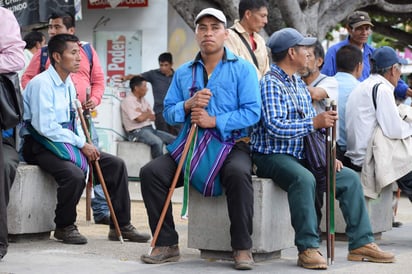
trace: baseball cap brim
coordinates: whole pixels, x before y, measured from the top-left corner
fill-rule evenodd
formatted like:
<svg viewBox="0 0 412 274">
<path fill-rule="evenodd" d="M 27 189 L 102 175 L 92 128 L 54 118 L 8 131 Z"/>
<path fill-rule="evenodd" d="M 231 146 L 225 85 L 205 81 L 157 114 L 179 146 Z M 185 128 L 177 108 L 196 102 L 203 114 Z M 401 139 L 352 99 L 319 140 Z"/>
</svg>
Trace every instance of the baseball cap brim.
<svg viewBox="0 0 412 274">
<path fill-rule="evenodd" d="M 304 37 L 301 41 L 296 44 L 296 45 L 303 46 L 310 46 L 314 44 L 317 40 L 317 38 L 313 37 Z"/>
<path fill-rule="evenodd" d="M 351 27 L 354 29 L 360 26 L 365 25 L 369 25 L 373 27 L 374 25 L 369 21 L 361 21 L 359 22 L 358 22 L 351 24 Z"/>
</svg>

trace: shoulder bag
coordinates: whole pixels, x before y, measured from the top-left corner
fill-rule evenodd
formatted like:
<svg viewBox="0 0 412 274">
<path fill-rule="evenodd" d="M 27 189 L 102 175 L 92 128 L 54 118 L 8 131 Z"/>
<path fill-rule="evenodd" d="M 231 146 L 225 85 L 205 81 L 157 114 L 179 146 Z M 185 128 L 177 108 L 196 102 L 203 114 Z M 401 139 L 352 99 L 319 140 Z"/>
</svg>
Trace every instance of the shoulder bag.
<svg viewBox="0 0 412 274">
<path fill-rule="evenodd" d="M 0 123 L 2 129 L 7 129 L 15 127 L 22 119 L 23 113 L 23 101 L 20 89 L 18 74 L 15 71 L 10 73 L 6 73 L 0 74 Z"/>
</svg>

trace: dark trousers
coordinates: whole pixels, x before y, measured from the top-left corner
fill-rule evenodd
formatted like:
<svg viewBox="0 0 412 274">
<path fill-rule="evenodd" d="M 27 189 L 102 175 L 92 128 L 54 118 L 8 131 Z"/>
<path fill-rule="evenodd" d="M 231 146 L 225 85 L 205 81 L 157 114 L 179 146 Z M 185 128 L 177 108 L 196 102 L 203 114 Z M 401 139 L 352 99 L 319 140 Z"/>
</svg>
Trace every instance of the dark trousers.
<svg viewBox="0 0 412 274">
<path fill-rule="evenodd" d="M 85 176 L 82 170 L 73 163 L 59 158 L 54 154 L 35 141 L 30 136 L 26 136 L 23 147 L 23 155 L 26 161 L 30 164 L 35 164 L 52 175 L 58 184 L 57 195 L 57 204 L 55 212 L 55 219 L 56 227 L 62 228 L 75 223 L 77 215 L 76 211 L 76 207 L 81 197 L 85 184 Z M 128 188 L 128 177 L 125 163 L 119 158 L 107 153 L 101 152 L 100 157 L 98 161 L 109 193 L 118 222 L 121 227 L 130 223 L 130 200 Z M 98 175 L 93 169 L 93 177 Z"/>
<path fill-rule="evenodd" d="M 3 139 L 0 135 L 0 140 L 2 145 L 0 145 L 0 171 L 2 175 L 0 177 L 0 253 L 4 254 L 7 249 L 8 243 L 8 237 L 7 214 L 7 206 L 9 202 L 9 193 L 15 178 L 16 171 L 19 161 L 17 152 L 14 145 L 14 138 L 9 138 Z"/>
<path fill-rule="evenodd" d="M 235 145 L 225 161 L 220 173 L 221 182 L 226 194 L 230 223 L 231 246 L 235 250 L 250 249 L 252 245 L 251 235 L 252 231 L 253 207 L 253 191 L 251 175 L 251 170 L 252 164 L 250 154 L 249 147 L 246 143 L 240 142 Z M 142 196 L 146 207 L 152 234 L 154 233 L 174 176 L 177 167 L 176 163 L 168 153 L 153 160 L 143 167 L 140 172 Z M 168 246 L 178 244 L 178 236 L 173 219 L 172 210 L 172 205 L 170 204 L 156 244 L 158 246 Z M 183 178 L 181 175 L 176 186 L 180 188 L 183 184 Z"/>
</svg>

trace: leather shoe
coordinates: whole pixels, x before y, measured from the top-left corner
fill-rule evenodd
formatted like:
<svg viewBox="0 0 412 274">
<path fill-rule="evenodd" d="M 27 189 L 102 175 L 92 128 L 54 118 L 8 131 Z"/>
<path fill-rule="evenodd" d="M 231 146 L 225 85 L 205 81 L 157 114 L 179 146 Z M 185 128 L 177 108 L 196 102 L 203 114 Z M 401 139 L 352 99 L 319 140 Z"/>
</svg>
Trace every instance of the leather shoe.
<svg viewBox="0 0 412 274">
<path fill-rule="evenodd" d="M 132 242 L 137 242 L 144 243 L 148 241 L 151 237 L 149 234 L 145 233 L 139 233 L 135 227 L 130 224 L 119 228 L 120 229 L 123 239 L 128 240 Z M 112 241 L 117 241 L 119 240 L 116 234 L 116 232 L 114 228 L 110 228 L 109 234 L 108 235 L 108 239 Z"/>
<path fill-rule="evenodd" d="M 252 254 L 250 250 L 234 250 L 233 254 L 233 258 L 235 263 L 234 268 L 238 270 L 250 270 L 253 268 L 254 262 Z"/>
<path fill-rule="evenodd" d="M 400 227 L 404 224 L 403 223 L 398 221 L 394 221 L 393 223 L 392 221 L 392 227 L 397 227 L 395 228 Z"/>
<path fill-rule="evenodd" d="M 95 224 L 97 224 L 110 225 L 110 216 L 106 216 L 108 215 L 104 216 L 102 219 L 96 220 L 95 219 Z"/>
<path fill-rule="evenodd" d="M 54 233 L 54 237 L 59 240 L 66 244 L 85 244 L 87 243 L 87 239 L 82 235 L 79 232 L 76 225 L 70 225 L 63 228 L 56 228 Z"/>
<path fill-rule="evenodd" d="M 369 243 L 359 248 L 352 250 L 350 250 L 348 255 L 347 258 L 349 261 L 364 261 L 380 263 L 391 263 L 395 261 L 395 257 L 393 253 L 387 252 L 385 252 L 379 248 L 379 246 L 375 243 Z"/>
<path fill-rule="evenodd" d="M 180 253 L 178 245 L 174 245 L 170 246 L 158 246 L 154 247 L 150 255 L 145 254 L 141 256 L 141 260 L 145 263 L 150 264 L 160 264 L 168 262 L 175 262 L 179 260 L 180 258 Z"/>
<path fill-rule="evenodd" d="M 327 263 L 325 259 L 322 255 L 317 248 L 309 248 L 299 253 L 298 258 L 297 265 L 308 269 L 327 269 Z"/>
<path fill-rule="evenodd" d="M 7 249 L 4 249 L 4 250 L 0 248 L 0 261 L 1 261 L 3 257 L 7 254 Z"/>
</svg>

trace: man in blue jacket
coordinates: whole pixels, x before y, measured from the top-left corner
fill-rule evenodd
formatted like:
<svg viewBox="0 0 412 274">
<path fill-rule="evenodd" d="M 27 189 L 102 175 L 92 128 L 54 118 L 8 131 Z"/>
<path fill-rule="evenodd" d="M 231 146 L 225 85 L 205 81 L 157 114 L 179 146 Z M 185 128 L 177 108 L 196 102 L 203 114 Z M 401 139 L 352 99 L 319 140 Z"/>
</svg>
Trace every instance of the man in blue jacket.
<svg viewBox="0 0 412 274">
<path fill-rule="evenodd" d="M 333 76 L 337 73 L 336 56 L 337 51 L 342 47 L 349 44 L 353 45 L 361 49 L 363 54 L 363 69 L 362 74 L 358 80 L 361 81 L 365 80 L 370 74 L 371 66 L 369 61 L 375 49 L 367 43 L 369 37 L 372 33 L 372 29 L 373 25 L 369 16 L 368 13 L 361 11 L 355 11 L 347 17 L 347 23 L 346 28 L 349 34 L 346 39 L 330 47 L 327 52 L 324 60 L 324 64 L 322 68 L 321 73 L 329 76 Z M 399 80 L 395 90 L 395 97 L 402 100 L 407 98 L 405 97 L 412 97 L 412 91 L 403 80 Z"/>
<path fill-rule="evenodd" d="M 164 110 L 163 114 L 167 122 L 172 125 L 190 122 L 201 128 L 212 128 L 216 130 L 222 139 L 226 140 L 232 137 L 236 130 L 236 143 L 223 164 L 219 174 L 227 197 L 230 222 L 231 244 L 234 251 L 235 269 L 252 269 L 253 259 L 251 253 L 252 243 L 253 191 L 251 175 L 251 169 L 252 165 L 249 145 L 241 139 L 247 136 L 246 128 L 256 123 L 260 119 L 261 103 L 256 71 L 252 64 L 236 56 L 223 45 L 228 35 L 225 15 L 219 10 L 208 8 L 201 11 L 195 19 L 195 36 L 201 52 L 191 61 L 183 65 L 176 71 L 164 102 Z M 140 173 L 142 194 L 149 218 L 149 223 L 152 233 L 155 231 L 163 205 L 176 170 L 177 164 L 170 154 L 166 154 L 155 159 L 142 168 Z M 178 246 L 178 235 L 174 225 L 171 208 L 169 208 L 155 246 L 150 255 L 142 255 L 141 260 L 146 263 L 162 263 L 176 261 L 181 257 Z M 190 87 L 195 87 L 197 91 L 190 97 Z M 182 186 L 183 180 L 182 175 L 176 186 Z"/>
</svg>

